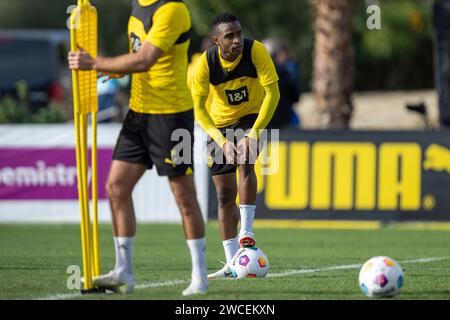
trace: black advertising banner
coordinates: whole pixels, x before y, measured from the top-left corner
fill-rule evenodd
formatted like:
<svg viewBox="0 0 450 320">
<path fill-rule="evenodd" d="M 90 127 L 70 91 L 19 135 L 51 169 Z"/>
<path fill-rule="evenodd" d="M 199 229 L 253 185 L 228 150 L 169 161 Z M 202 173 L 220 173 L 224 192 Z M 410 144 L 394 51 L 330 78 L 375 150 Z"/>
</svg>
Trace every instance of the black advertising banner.
<svg viewBox="0 0 450 320">
<path fill-rule="evenodd" d="M 257 219 L 268 219 L 385 220 L 391 221 L 402 220 L 450 220 L 450 131 L 399 131 L 395 132 L 373 131 L 293 131 L 280 131 L 279 142 L 272 140 L 267 149 L 260 157 L 255 167 L 258 179 L 257 212 Z M 217 210 L 210 209 L 210 218 L 217 218 Z"/>
</svg>

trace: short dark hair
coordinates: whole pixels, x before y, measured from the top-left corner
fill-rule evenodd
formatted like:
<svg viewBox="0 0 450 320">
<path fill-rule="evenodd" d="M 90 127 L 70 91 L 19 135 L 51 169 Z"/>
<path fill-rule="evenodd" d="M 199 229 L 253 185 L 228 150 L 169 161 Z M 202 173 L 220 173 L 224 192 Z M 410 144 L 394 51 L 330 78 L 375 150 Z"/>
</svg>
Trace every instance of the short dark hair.
<svg viewBox="0 0 450 320">
<path fill-rule="evenodd" d="M 213 30 L 220 24 L 225 23 L 229 23 L 238 21 L 238 20 L 237 16 L 229 12 L 224 12 L 220 13 L 213 18 L 211 24 Z"/>
</svg>

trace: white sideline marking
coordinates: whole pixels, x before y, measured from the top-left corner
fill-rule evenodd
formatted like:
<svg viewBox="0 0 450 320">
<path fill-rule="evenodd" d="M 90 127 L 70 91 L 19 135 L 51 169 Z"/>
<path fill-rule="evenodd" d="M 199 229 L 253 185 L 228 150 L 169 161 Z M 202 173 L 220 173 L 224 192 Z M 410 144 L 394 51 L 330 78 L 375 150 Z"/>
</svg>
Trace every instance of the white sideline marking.
<svg viewBox="0 0 450 320">
<path fill-rule="evenodd" d="M 353 264 L 351 265 L 344 265 L 325 267 L 313 269 L 300 269 L 288 270 L 282 273 L 272 274 L 267 275 L 267 277 L 282 277 L 290 275 L 297 274 L 311 273 L 328 271 L 332 270 L 353 269 L 362 267 L 362 264 Z M 423 263 L 437 261 L 450 259 L 450 257 L 433 257 L 429 258 L 425 258 L 408 260 L 399 261 L 400 264 L 415 263 Z"/>
<path fill-rule="evenodd" d="M 142 289 L 158 287 L 172 286 L 187 283 L 189 283 L 189 280 L 168 280 L 170 281 L 158 282 L 145 282 L 141 284 L 135 286 L 136 289 Z"/>
<path fill-rule="evenodd" d="M 166 287 L 173 286 L 186 283 L 189 283 L 189 280 L 168 280 L 170 281 L 156 282 L 145 282 L 141 284 L 136 285 L 134 289 L 142 289 L 160 287 Z M 58 294 L 36 299 L 34 300 L 60 300 L 78 298 L 84 296 L 80 293 L 78 292 L 76 293 L 62 294 Z"/>
<path fill-rule="evenodd" d="M 266 276 L 268 277 L 284 277 L 289 275 L 322 272 L 336 270 L 355 269 L 360 268 L 363 264 L 352 264 L 350 265 L 339 265 L 319 268 L 311 269 L 300 269 L 288 270 L 284 272 L 280 273 L 272 273 Z M 136 285 L 134 289 L 143 289 L 159 287 L 168 287 L 177 285 L 181 284 L 185 284 L 189 283 L 189 280 L 169 280 L 171 281 L 153 282 L 145 282 L 141 284 Z M 40 298 L 34 300 L 60 300 L 78 298 L 82 297 L 81 293 L 77 292 L 78 293 L 61 294 L 57 294 Z M 446 260 L 450 259 L 450 257 L 431 257 L 429 258 L 424 258 L 407 260 L 399 261 L 400 264 L 415 263 L 422 263 L 439 261 Z"/>
</svg>

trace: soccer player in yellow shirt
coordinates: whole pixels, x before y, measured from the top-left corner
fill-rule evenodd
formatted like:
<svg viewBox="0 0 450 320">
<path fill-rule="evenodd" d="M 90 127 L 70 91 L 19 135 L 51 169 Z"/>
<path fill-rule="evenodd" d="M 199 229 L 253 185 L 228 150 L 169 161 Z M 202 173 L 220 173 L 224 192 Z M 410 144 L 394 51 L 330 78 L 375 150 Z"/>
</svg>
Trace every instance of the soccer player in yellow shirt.
<svg viewBox="0 0 450 320">
<path fill-rule="evenodd" d="M 221 13 L 212 20 L 212 36 L 215 44 L 201 56 L 196 68 L 191 89 L 194 100 L 195 119 L 209 136 L 208 146 L 210 171 L 217 191 L 219 224 L 227 263 L 222 269 L 208 276 L 208 278 L 219 278 L 232 277 L 231 262 L 239 247 L 255 246 L 255 237 L 252 229 L 254 220 L 257 183 L 254 168 L 254 162 L 250 161 L 257 151 L 250 146 L 256 146 L 261 130 L 265 128 L 273 116 L 279 100 L 278 77 L 271 57 L 261 42 L 244 38 L 241 26 L 236 16 L 230 13 Z M 239 193 L 240 225 L 239 237 L 237 231 L 239 217 L 237 213 L 236 197 Z M 205 104 L 210 91 L 212 95 L 211 105 L 206 109 Z M 236 178 L 236 168 L 239 173 L 239 182 Z M 230 131 L 236 133 L 230 137 Z"/>
<path fill-rule="evenodd" d="M 135 285 L 132 267 L 132 252 L 136 229 L 136 223 L 132 199 L 132 190 L 144 173 L 155 165 L 159 176 L 168 176 L 170 186 L 182 216 L 184 230 L 192 261 L 192 280 L 188 288 L 183 291 L 183 295 L 207 293 L 207 283 L 205 257 L 205 237 L 204 222 L 197 199 L 193 176 L 193 160 L 179 163 L 173 148 L 180 142 L 171 140 L 171 136 L 174 130 L 182 128 L 193 137 L 194 118 L 192 97 L 186 83 L 188 50 L 190 42 L 191 20 L 187 5 L 181 0 L 134 0 L 128 30 L 131 53 L 115 57 L 100 57 L 93 59 L 84 49 L 69 54 L 69 65 L 72 69 L 89 70 L 96 70 L 114 77 L 114 74 L 132 74 L 130 110 L 125 119 L 115 149 L 106 187 L 112 213 L 116 259 L 115 267 L 111 272 L 94 279 L 95 286 L 118 292 L 132 292 Z M 190 154 L 192 155 L 193 139 L 191 139 Z"/>
</svg>

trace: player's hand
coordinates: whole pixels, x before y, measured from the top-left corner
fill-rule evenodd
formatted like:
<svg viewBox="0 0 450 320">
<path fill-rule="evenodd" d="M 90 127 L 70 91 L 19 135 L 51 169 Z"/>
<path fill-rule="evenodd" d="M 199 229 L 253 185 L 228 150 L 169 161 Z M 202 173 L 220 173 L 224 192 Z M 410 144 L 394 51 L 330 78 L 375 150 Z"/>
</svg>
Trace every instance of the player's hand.
<svg viewBox="0 0 450 320">
<path fill-rule="evenodd" d="M 244 137 L 246 138 L 241 139 L 238 144 L 238 164 L 255 164 L 257 157 L 257 150 L 258 144 L 257 140 L 253 139 L 249 137 Z"/>
<path fill-rule="evenodd" d="M 73 51 L 69 52 L 68 58 L 69 66 L 70 69 L 81 70 L 93 70 L 95 65 L 96 61 L 91 55 L 80 46 L 78 44 L 78 47 L 79 51 Z"/>
<path fill-rule="evenodd" d="M 102 80 L 102 83 L 104 83 L 110 80 L 115 79 L 119 79 L 124 77 L 126 75 L 117 73 L 103 72 L 98 72 L 97 76 L 98 80 L 100 78 L 106 77 L 104 78 L 106 79 Z"/>
<path fill-rule="evenodd" d="M 237 150 L 235 144 L 230 141 L 227 141 L 223 146 L 222 148 L 226 161 L 227 164 L 235 164 L 236 162 L 237 154 Z"/>
</svg>

